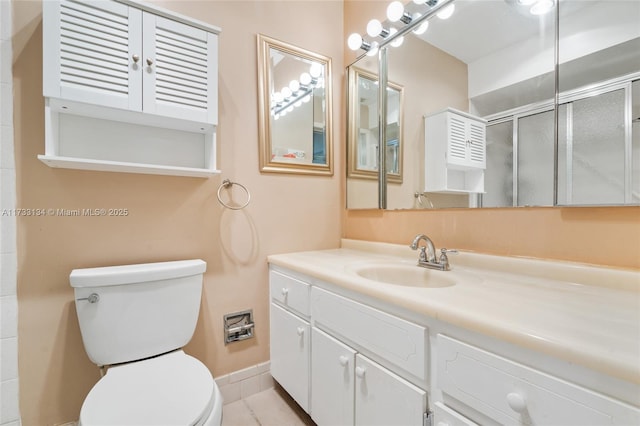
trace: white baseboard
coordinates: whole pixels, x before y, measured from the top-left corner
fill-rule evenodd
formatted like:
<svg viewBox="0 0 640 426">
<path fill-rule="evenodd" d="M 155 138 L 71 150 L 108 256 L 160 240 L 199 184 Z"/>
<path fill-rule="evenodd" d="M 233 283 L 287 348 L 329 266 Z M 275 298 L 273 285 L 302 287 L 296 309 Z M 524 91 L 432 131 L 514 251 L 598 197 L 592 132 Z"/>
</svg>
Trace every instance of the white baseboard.
<svg viewBox="0 0 640 426">
<path fill-rule="evenodd" d="M 240 400 L 254 394 L 274 387 L 274 381 L 270 373 L 270 362 L 268 361 L 215 378 L 217 384 L 223 396 L 223 403 L 226 404 Z"/>
</svg>

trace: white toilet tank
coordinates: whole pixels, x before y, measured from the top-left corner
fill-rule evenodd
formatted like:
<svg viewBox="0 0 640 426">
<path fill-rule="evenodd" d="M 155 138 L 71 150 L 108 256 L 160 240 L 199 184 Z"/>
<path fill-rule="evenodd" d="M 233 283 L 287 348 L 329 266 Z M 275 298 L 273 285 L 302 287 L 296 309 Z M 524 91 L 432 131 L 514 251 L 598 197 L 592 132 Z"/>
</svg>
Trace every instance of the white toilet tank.
<svg viewBox="0 0 640 426">
<path fill-rule="evenodd" d="M 203 274 L 206 269 L 206 263 L 200 259 L 73 270 L 70 275 L 70 282 L 75 294 L 77 313 L 85 350 L 92 361 L 100 366 L 137 360 L 161 354 L 182 347 L 188 343 L 193 335 L 198 317 L 202 290 Z"/>
</svg>

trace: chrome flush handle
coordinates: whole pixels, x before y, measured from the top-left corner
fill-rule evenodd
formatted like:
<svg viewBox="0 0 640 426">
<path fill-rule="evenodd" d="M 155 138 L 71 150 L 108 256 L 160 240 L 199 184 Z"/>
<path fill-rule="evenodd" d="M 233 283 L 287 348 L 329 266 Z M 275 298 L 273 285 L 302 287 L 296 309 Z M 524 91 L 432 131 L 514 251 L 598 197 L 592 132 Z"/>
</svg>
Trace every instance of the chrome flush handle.
<svg viewBox="0 0 640 426">
<path fill-rule="evenodd" d="M 78 301 L 83 301 L 85 300 L 89 302 L 90 303 L 96 303 L 100 300 L 100 296 L 96 293 L 93 293 L 88 296 L 89 297 L 75 299 Z"/>
</svg>

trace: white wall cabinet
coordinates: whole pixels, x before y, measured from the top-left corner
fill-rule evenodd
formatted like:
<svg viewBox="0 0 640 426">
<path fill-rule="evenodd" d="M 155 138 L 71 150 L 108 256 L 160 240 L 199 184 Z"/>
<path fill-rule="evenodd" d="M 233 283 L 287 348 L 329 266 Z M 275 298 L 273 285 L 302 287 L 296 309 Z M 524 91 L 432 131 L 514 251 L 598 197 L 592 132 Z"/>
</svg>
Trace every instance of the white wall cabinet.
<svg viewBox="0 0 640 426">
<path fill-rule="evenodd" d="M 179 16 L 159 8 L 128 0 L 89 2 L 73 0 L 43 1 L 43 93 L 45 97 L 45 155 L 38 157 L 49 166 L 97 170 L 199 176 L 208 176 L 216 172 L 215 145 L 215 131 L 217 123 L 218 28 Z M 131 125 L 138 126 L 138 132 L 131 129 Z M 124 143 L 110 144 L 113 139 Z M 185 153 L 183 139 L 187 145 Z"/>
<path fill-rule="evenodd" d="M 479 193 L 484 191 L 484 170 L 486 166 L 486 121 L 478 117 L 448 107 L 447 110 L 425 117 L 425 192 L 460 193 Z"/>
</svg>

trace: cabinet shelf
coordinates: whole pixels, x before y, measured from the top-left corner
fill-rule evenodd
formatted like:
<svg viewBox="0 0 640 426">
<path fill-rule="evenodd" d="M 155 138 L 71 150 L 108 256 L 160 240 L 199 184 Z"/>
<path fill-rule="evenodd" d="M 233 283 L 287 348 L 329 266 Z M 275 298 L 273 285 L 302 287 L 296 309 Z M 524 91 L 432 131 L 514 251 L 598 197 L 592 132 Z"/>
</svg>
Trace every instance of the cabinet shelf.
<svg viewBox="0 0 640 426">
<path fill-rule="evenodd" d="M 50 167 L 55 168 L 61 168 L 100 171 L 165 175 L 207 178 L 213 175 L 221 173 L 219 170 L 211 169 L 170 166 L 126 162 L 90 159 L 45 155 L 38 155 L 38 159 Z"/>
</svg>

